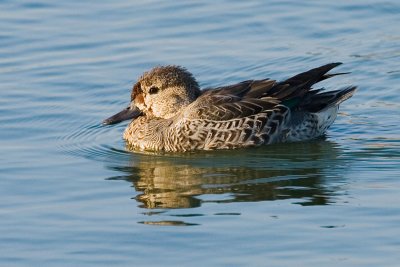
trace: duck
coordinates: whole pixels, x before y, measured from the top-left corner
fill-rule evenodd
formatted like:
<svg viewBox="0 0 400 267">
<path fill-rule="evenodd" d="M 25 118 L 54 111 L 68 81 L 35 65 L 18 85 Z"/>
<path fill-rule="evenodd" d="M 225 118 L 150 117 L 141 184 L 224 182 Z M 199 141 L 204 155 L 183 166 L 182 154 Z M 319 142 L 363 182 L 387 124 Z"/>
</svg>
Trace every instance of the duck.
<svg viewBox="0 0 400 267">
<path fill-rule="evenodd" d="M 343 63 L 337 62 L 327 64 L 301 73 L 282 81 L 278 81 L 270 79 L 248 80 L 221 87 L 201 89 L 195 78 L 186 68 L 175 65 L 157 66 L 143 74 L 133 86 L 129 105 L 120 112 L 104 120 L 103 125 L 111 125 L 127 120 L 131 120 L 124 132 L 123 137 L 131 149 L 143 151 L 183 152 L 188 151 L 247 148 L 279 143 L 295 142 L 312 140 L 322 136 L 335 120 L 339 109 L 339 104 L 353 96 L 357 86 L 350 86 L 340 89 L 327 91 L 323 88 L 313 89 L 314 84 L 326 79 L 349 72 L 334 73 L 330 74 L 328 72 Z"/>
</svg>

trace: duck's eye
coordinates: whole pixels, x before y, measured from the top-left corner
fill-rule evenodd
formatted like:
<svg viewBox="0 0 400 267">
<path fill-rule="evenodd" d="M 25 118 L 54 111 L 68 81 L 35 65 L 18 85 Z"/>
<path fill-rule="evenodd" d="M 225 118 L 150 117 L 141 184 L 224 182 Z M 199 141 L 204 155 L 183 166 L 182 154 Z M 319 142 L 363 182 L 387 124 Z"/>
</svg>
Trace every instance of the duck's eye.
<svg viewBox="0 0 400 267">
<path fill-rule="evenodd" d="M 154 86 L 152 86 L 149 90 L 149 94 L 154 94 L 158 93 L 159 89 L 158 87 Z"/>
</svg>

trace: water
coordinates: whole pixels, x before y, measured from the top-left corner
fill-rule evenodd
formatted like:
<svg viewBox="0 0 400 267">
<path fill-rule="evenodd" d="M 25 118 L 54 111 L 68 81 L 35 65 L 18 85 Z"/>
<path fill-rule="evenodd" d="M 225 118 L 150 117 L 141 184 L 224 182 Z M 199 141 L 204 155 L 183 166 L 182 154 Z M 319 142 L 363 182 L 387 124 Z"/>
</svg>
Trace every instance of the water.
<svg viewBox="0 0 400 267">
<path fill-rule="evenodd" d="M 400 125 L 400 86 L 400 4 L 396 1 L 251 1 L 204 1 L 200 3 L 151 1 L 29 1 L 0 1 L 0 266 L 344 266 L 398 266 L 400 258 Z M 338 70 L 353 74 L 325 81 L 321 85 L 332 89 L 353 84 L 360 88 L 355 96 L 342 105 L 339 117 L 324 139 L 305 143 L 277 145 L 255 149 L 163 155 L 128 153 L 121 136 L 126 124 L 109 127 L 100 126 L 100 121 L 127 105 L 132 84 L 141 73 L 158 64 L 177 64 L 185 66 L 196 76 L 202 87 L 225 85 L 243 80 L 268 77 L 281 79 L 316 66 L 337 61 L 345 62 Z"/>
</svg>

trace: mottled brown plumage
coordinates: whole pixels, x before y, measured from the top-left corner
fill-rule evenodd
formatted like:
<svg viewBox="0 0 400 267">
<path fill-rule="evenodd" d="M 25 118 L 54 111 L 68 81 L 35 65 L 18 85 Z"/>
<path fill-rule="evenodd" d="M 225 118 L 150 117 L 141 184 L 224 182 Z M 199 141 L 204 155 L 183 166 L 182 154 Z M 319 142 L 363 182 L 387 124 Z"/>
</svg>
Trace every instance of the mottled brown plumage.
<svg viewBox="0 0 400 267">
<path fill-rule="evenodd" d="M 341 63 L 331 63 L 297 75 L 282 82 L 267 79 L 261 80 L 251 80 L 228 86 L 200 91 L 198 84 L 192 75 L 185 69 L 178 66 L 157 67 L 142 75 L 132 89 L 131 102 L 128 108 L 105 121 L 106 125 L 130 118 L 134 118 L 124 133 L 124 138 L 131 147 L 143 150 L 168 151 L 178 151 L 224 149 L 255 146 L 280 142 L 288 142 L 308 140 L 322 135 L 335 119 L 339 104 L 353 95 L 356 88 L 352 87 L 334 91 L 323 92 L 322 89 L 312 90 L 311 86 L 320 81 L 344 73 L 326 74 L 330 70 Z"/>
</svg>

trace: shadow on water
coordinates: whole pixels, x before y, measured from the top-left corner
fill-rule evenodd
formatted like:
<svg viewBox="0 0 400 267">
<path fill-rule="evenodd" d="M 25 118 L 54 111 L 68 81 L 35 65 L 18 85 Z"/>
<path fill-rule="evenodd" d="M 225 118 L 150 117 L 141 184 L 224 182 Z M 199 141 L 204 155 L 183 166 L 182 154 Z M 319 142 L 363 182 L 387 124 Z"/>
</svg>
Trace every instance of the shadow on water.
<svg viewBox="0 0 400 267">
<path fill-rule="evenodd" d="M 322 140 L 312 142 L 275 145 L 254 149 L 227 151 L 199 152 L 187 154 L 157 155 L 132 153 L 130 162 L 122 166 L 110 162 L 107 167 L 123 174 L 106 179 L 130 181 L 138 194 L 133 198 L 140 203 L 140 207 L 148 209 L 173 209 L 198 207 L 205 203 L 221 203 L 267 201 L 287 199 L 293 199 L 301 205 L 326 205 L 335 200 L 331 200 L 337 193 L 334 186 L 329 186 L 328 182 L 336 178 L 340 182 L 340 168 L 346 169 L 346 161 L 340 159 L 341 149 L 334 143 Z"/>
</svg>

